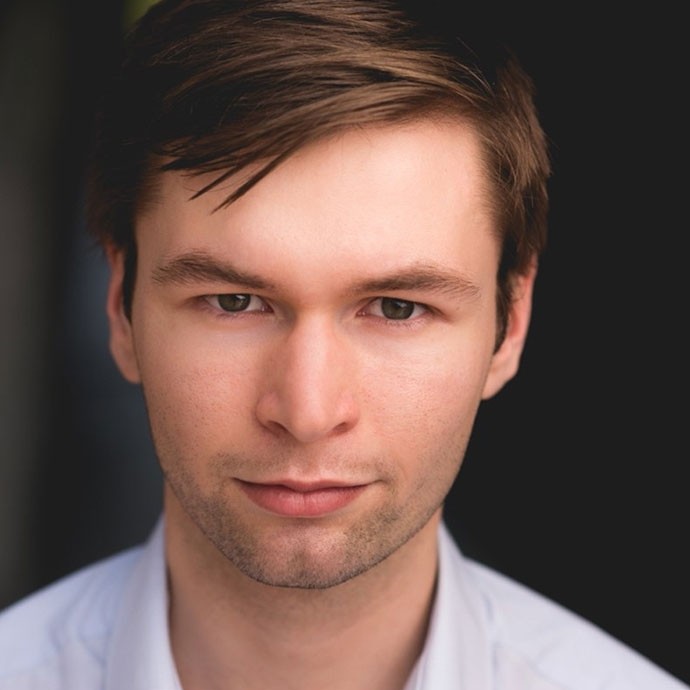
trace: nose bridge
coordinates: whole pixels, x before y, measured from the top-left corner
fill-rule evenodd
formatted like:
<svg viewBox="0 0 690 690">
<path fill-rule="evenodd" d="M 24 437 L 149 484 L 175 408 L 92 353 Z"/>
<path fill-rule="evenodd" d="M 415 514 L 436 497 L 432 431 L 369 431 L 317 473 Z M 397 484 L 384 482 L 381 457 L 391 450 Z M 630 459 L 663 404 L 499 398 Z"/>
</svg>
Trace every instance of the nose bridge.
<svg viewBox="0 0 690 690">
<path fill-rule="evenodd" d="M 310 314 L 296 319 L 278 349 L 274 369 L 270 374 L 270 383 L 259 404 L 259 418 L 265 426 L 284 429 L 301 442 L 311 442 L 336 432 L 341 432 L 352 427 L 358 416 L 353 388 L 354 364 L 347 342 L 338 331 L 337 325 L 324 315 Z"/>
</svg>

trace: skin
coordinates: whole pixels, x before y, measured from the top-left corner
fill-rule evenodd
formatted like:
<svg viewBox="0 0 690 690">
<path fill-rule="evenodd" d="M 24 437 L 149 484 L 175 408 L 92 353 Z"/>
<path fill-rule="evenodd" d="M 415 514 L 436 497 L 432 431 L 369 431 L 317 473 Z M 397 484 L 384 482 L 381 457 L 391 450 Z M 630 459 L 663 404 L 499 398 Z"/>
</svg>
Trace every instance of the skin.
<svg viewBox="0 0 690 690">
<path fill-rule="evenodd" d="M 401 688 L 421 649 L 433 594 L 436 560 L 436 531 L 445 497 L 458 473 L 480 401 L 495 394 L 516 373 L 529 321 L 534 270 L 518 282 L 505 340 L 495 352 L 498 247 L 476 136 L 462 122 L 422 120 L 413 124 L 350 131 L 300 150 L 231 207 L 213 212 L 227 188 L 188 200 L 207 180 L 169 172 L 162 177 L 159 192 L 137 221 L 138 268 L 131 323 L 122 310 L 123 257 L 114 249 L 109 254 L 112 271 L 108 301 L 112 353 L 124 377 L 143 386 L 153 437 L 165 479 L 166 545 L 171 587 L 171 640 L 184 688 Z"/>
</svg>

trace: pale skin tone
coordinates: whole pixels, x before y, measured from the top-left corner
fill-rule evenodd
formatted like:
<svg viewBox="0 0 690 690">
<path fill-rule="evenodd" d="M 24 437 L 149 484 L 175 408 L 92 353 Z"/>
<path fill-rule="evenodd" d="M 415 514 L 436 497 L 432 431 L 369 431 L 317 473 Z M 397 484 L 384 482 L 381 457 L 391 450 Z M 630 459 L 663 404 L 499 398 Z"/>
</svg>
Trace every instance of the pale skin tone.
<svg viewBox="0 0 690 690">
<path fill-rule="evenodd" d="M 213 212 L 228 188 L 188 200 L 207 180 L 169 173 L 162 178 L 158 197 L 137 220 L 138 268 L 131 323 L 122 310 L 123 256 L 113 249 L 108 304 L 112 353 L 126 379 L 143 385 L 154 439 L 165 478 L 166 552 L 169 572 L 171 645 L 184 690 L 355 690 L 401 690 L 422 648 L 433 595 L 436 570 L 436 532 L 445 496 L 459 469 L 480 401 L 495 394 L 516 373 L 529 321 L 534 270 L 519 280 L 504 343 L 495 351 L 497 242 L 492 222 L 478 144 L 470 128 L 459 122 L 422 120 L 414 124 L 349 131 L 299 151 L 232 206 Z"/>
</svg>

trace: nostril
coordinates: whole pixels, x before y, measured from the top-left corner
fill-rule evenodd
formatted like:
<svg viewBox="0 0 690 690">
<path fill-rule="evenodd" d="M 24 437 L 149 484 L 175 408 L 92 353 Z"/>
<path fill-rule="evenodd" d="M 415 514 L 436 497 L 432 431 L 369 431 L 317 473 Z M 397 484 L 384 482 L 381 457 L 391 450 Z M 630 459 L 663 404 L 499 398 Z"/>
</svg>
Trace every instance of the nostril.
<svg viewBox="0 0 690 690">
<path fill-rule="evenodd" d="M 329 415 L 310 415 L 293 408 L 282 415 L 278 414 L 262 416 L 258 414 L 259 423 L 276 438 L 289 436 L 301 443 L 312 443 L 329 437 L 341 435 L 348 432 L 353 426 L 355 421 L 354 416 L 335 418 Z"/>
<path fill-rule="evenodd" d="M 284 435 L 289 433 L 288 429 L 281 423 L 271 419 L 267 420 L 263 420 L 259 419 L 260 424 L 270 432 L 275 435 L 278 436 Z"/>
<path fill-rule="evenodd" d="M 348 421 L 344 421 L 334 427 L 332 431 L 333 435 L 338 435 L 347 432 L 353 425 Z"/>
</svg>

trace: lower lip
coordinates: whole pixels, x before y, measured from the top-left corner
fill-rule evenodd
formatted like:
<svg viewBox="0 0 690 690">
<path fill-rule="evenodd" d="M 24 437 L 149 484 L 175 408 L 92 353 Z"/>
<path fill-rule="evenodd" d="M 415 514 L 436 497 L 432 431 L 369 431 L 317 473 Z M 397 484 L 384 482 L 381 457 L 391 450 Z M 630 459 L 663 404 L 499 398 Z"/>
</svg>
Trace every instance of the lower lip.
<svg viewBox="0 0 690 690">
<path fill-rule="evenodd" d="M 262 509 L 283 517 L 318 517 L 327 515 L 343 508 L 352 502 L 364 490 L 366 486 L 331 487 L 302 492 L 294 490 L 282 485 L 275 485 L 257 484 L 239 481 L 240 486 L 249 499 Z"/>
</svg>

